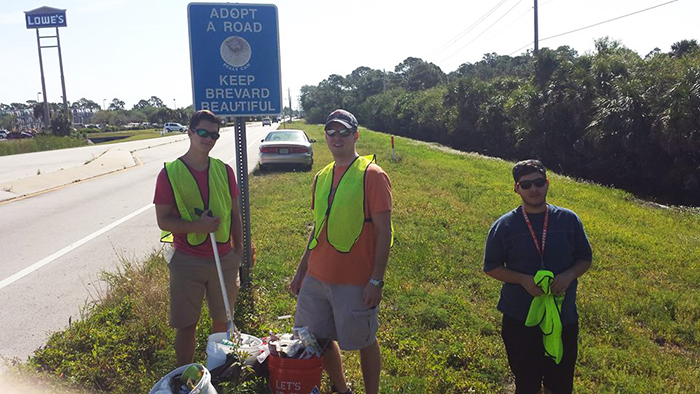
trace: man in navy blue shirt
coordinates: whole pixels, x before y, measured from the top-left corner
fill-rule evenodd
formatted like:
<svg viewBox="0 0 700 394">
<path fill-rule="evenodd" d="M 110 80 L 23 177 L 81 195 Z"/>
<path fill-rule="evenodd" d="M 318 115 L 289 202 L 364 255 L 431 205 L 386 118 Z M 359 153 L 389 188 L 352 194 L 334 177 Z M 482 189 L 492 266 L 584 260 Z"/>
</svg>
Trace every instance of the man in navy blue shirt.
<svg viewBox="0 0 700 394">
<path fill-rule="evenodd" d="M 486 243 L 484 259 L 484 272 L 503 283 L 497 309 L 503 313 L 502 334 L 511 370 L 515 376 L 517 394 L 539 393 L 544 383 L 544 393 L 571 393 L 573 389 L 573 376 L 577 356 L 578 316 L 575 302 L 576 298 L 577 279 L 591 267 L 592 251 L 581 222 L 575 213 L 567 209 L 547 204 L 546 200 L 549 184 L 544 166 L 537 160 L 527 160 L 516 163 L 513 169 L 514 191 L 522 198 L 522 205 L 499 218 L 491 227 Z M 542 332 L 539 326 L 527 327 L 525 323 L 533 298 L 543 294 L 543 290 L 534 283 L 534 276 L 538 270 L 549 270 L 555 275 L 550 289 L 554 295 L 564 295 L 560 316 L 562 325 L 563 356 L 559 365 L 545 355 Z"/>
</svg>

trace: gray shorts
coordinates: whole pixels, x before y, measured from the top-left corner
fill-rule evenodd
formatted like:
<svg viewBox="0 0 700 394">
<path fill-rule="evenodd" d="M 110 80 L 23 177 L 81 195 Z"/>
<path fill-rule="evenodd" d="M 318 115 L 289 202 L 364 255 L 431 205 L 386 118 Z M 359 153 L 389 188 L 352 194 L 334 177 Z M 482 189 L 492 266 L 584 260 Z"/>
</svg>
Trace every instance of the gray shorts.
<svg viewBox="0 0 700 394">
<path fill-rule="evenodd" d="M 363 304 L 363 286 L 329 284 L 307 275 L 304 280 L 298 296 L 295 323 L 296 327 L 307 326 L 316 338 L 336 340 L 342 350 L 350 351 L 362 349 L 376 342 L 376 335 L 378 327 L 378 306 L 370 308 Z"/>
<path fill-rule="evenodd" d="M 198 322 L 204 297 L 206 296 L 210 316 L 214 322 L 226 322 L 227 318 L 216 265 L 214 258 L 206 258 L 191 256 L 176 250 L 168 263 L 170 274 L 170 327 L 175 328 L 183 328 L 194 325 Z M 232 251 L 220 258 L 230 305 L 233 313 L 233 309 L 240 285 L 239 271 L 240 259 L 237 254 Z"/>
</svg>

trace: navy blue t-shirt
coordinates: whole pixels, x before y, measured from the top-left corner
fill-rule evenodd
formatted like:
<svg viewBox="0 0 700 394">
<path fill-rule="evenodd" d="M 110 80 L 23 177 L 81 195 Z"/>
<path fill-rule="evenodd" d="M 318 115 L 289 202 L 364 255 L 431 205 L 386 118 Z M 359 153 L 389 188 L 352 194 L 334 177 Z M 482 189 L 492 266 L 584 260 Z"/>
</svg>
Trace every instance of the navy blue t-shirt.
<svg viewBox="0 0 700 394">
<path fill-rule="evenodd" d="M 484 259 L 484 271 L 487 272 L 498 267 L 505 267 L 511 270 L 534 276 L 541 266 L 541 259 L 522 214 L 521 206 L 495 221 L 490 230 L 486 243 Z M 552 271 L 555 276 L 571 267 L 578 260 L 592 261 L 592 251 L 581 222 L 577 215 L 570 210 L 549 204 L 548 228 L 544 256 L 544 269 Z M 509 317 L 525 322 L 533 297 L 519 284 L 503 283 L 497 309 Z M 566 292 L 562 307 L 562 325 L 574 323 L 579 319 L 575 304 L 577 284 L 577 280 L 573 280 Z M 545 212 L 538 214 L 527 214 L 540 244 L 542 240 L 542 234 Z"/>
</svg>

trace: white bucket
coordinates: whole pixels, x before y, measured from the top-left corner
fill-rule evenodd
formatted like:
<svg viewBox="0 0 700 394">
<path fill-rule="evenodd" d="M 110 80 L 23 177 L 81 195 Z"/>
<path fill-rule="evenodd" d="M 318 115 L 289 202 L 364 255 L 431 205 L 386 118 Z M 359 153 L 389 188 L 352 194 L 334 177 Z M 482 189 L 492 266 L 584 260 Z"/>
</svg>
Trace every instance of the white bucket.
<svg viewBox="0 0 700 394">
<path fill-rule="evenodd" d="M 192 364 L 188 364 L 180 367 L 172 371 L 158 381 L 153 387 L 150 392 L 150 394 L 171 394 L 170 383 L 171 379 L 176 375 L 181 374 Z M 193 390 L 191 390 L 189 394 L 218 394 L 218 393 L 211 383 L 211 376 L 209 370 L 205 368 L 202 377 L 199 382 Z"/>
<path fill-rule="evenodd" d="M 226 358 L 228 354 L 233 352 L 235 348 L 221 343 L 227 336 L 226 332 L 212 334 L 208 337 L 208 341 L 206 349 L 207 355 L 207 369 L 211 370 L 225 363 Z M 258 356 L 262 351 L 262 340 L 256 337 L 246 334 L 241 333 L 241 341 L 242 345 L 238 349 L 252 356 Z"/>
</svg>

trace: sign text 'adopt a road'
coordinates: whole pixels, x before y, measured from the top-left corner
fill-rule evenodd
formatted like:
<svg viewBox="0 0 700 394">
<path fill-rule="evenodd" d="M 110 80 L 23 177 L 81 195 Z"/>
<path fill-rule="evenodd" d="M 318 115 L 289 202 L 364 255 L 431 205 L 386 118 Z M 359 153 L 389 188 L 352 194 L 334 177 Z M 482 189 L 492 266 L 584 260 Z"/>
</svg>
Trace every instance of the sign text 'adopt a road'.
<svg viewBox="0 0 700 394">
<path fill-rule="evenodd" d="M 274 115 L 280 114 L 282 102 L 280 68 L 278 15 L 276 5 L 267 4 L 211 3 L 190 3 L 188 7 L 188 13 L 194 106 L 196 110 L 208 109 L 220 116 L 241 116 Z"/>
</svg>

